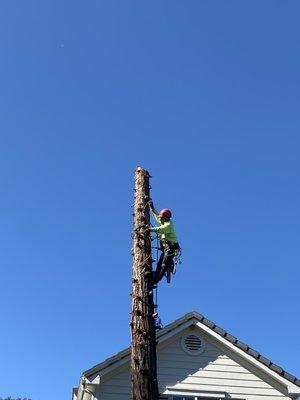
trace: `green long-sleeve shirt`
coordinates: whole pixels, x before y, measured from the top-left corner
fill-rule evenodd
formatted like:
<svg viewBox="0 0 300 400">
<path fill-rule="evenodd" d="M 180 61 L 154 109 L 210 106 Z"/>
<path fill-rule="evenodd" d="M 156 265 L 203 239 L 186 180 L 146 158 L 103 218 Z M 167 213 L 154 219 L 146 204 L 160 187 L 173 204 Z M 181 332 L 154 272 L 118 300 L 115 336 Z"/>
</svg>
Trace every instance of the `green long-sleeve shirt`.
<svg viewBox="0 0 300 400">
<path fill-rule="evenodd" d="M 170 242 L 173 243 L 178 243 L 178 242 L 173 223 L 171 220 L 162 223 L 159 214 L 156 210 L 152 210 L 153 215 L 155 219 L 160 225 L 157 227 L 152 227 L 151 226 L 150 231 L 157 233 L 157 234 L 161 240 L 165 240 Z"/>
</svg>

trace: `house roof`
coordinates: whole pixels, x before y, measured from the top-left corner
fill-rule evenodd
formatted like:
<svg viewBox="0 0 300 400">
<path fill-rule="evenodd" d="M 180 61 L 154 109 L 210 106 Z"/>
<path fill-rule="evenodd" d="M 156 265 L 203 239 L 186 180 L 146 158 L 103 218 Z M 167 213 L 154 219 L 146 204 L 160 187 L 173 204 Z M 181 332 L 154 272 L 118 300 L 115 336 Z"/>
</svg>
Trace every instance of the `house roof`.
<svg viewBox="0 0 300 400">
<path fill-rule="evenodd" d="M 177 328 L 189 321 L 195 319 L 197 320 L 229 342 L 258 361 L 265 366 L 287 380 L 300 387 L 300 380 L 277 365 L 246 344 L 242 342 L 232 335 L 220 327 L 197 312 L 193 311 L 186 314 L 182 317 L 169 324 L 157 333 L 157 339 L 158 339 Z M 130 355 L 130 347 L 113 356 L 87 370 L 82 374 L 86 377 L 89 378 L 95 374 Z"/>
</svg>

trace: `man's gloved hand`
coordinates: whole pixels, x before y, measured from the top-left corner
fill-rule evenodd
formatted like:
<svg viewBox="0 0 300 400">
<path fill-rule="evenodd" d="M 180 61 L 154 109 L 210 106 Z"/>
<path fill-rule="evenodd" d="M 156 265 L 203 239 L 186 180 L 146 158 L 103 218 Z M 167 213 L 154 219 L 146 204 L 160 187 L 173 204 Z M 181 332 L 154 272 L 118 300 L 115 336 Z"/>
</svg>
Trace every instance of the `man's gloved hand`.
<svg viewBox="0 0 300 400">
<path fill-rule="evenodd" d="M 153 210 L 154 209 L 154 205 L 152 200 L 149 200 L 148 204 L 149 204 L 150 209 Z"/>
</svg>

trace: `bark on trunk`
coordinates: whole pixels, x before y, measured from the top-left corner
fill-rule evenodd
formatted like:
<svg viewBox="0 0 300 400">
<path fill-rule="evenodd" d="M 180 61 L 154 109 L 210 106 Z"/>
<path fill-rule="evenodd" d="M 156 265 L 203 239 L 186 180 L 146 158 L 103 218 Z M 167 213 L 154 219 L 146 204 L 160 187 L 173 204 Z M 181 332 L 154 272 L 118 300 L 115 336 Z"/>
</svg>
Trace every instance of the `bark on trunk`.
<svg viewBox="0 0 300 400">
<path fill-rule="evenodd" d="M 132 283 L 132 299 L 131 322 L 132 343 L 131 346 L 131 400 L 159 400 L 157 377 L 156 350 L 156 340 L 153 296 L 152 285 L 153 285 L 152 274 L 151 242 L 149 232 L 145 232 L 145 225 L 149 225 L 150 220 L 148 202 L 150 197 L 149 178 L 149 173 L 140 167 L 136 169 L 135 178 L 134 224 L 133 239 L 133 260 Z"/>
</svg>

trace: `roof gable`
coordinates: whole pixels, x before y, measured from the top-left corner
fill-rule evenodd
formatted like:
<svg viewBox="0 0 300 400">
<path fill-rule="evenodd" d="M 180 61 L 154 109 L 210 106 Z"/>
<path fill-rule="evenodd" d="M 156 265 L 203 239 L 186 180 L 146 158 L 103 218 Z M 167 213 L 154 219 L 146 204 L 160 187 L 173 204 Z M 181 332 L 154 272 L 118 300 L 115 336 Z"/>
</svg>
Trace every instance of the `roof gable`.
<svg viewBox="0 0 300 400">
<path fill-rule="evenodd" d="M 277 365 L 246 344 L 242 342 L 197 312 L 193 311 L 176 320 L 168 325 L 157 333 L 157 341 L 160 344 L 190 326 L 197 326 L 211 336 L 221 344 L 245 359 L 259 368 L 273 376 L 273 378 L 289 386 L 289 392 L 296 393 L 300 393 L 300 380 Z M 103 374 L 107 373 L 121 365 L 129 361 L 130 355 L 130 348 L 127 348 L 101 363 L 96 365 L 83 373 L 86 378 L 92 379 L 100 373 Z"/>
</svg>

